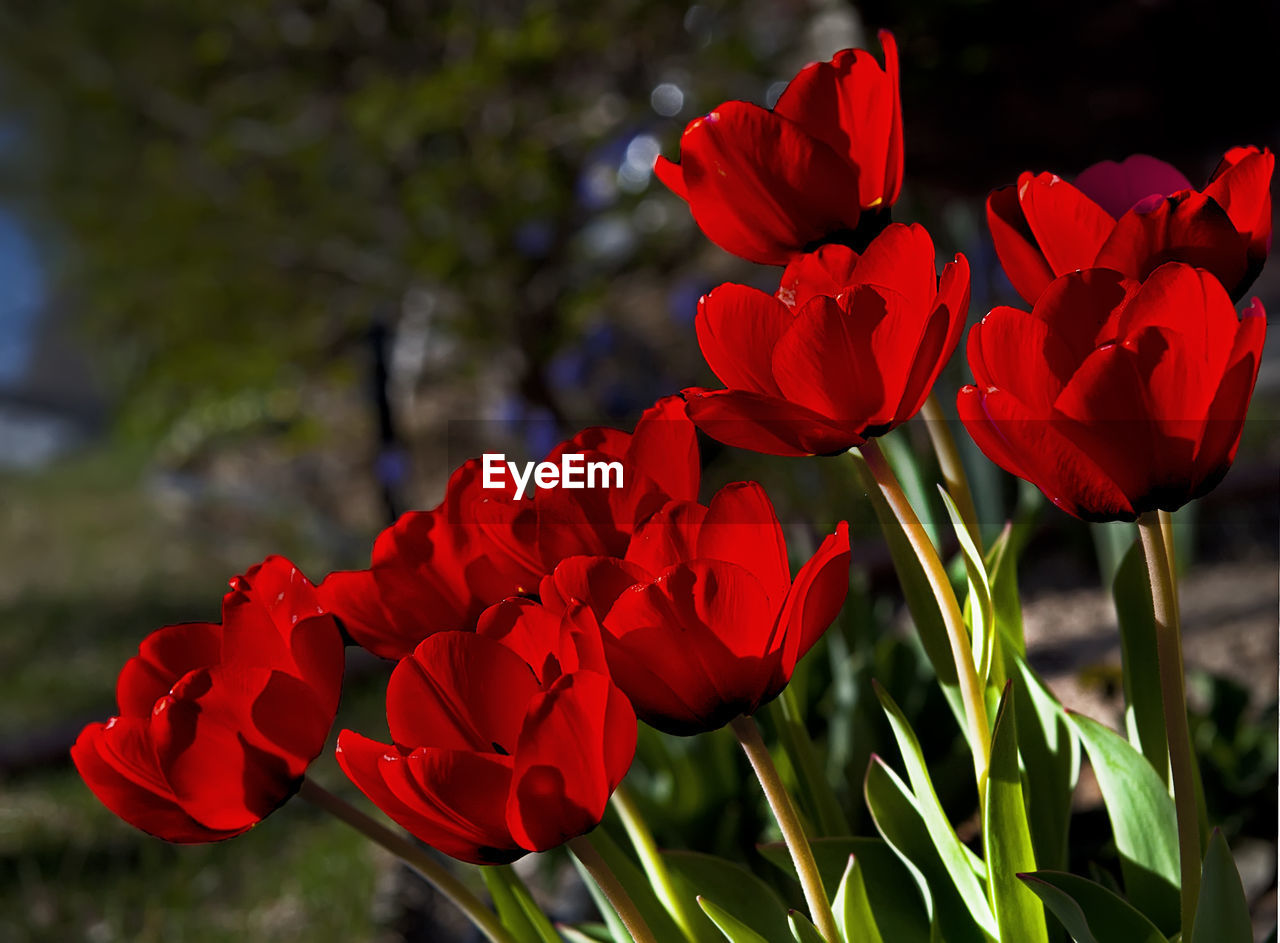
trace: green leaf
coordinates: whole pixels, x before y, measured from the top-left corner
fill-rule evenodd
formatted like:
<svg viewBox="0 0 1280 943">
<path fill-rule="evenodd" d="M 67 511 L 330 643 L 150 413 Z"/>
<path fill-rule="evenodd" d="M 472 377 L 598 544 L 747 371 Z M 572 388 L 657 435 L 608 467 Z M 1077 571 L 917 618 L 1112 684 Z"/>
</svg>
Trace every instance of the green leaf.
<svg viewBox="0 0 1280 943">
<path fill-rule="evenodd" d="M 771 940 L 785 939 L 787 934 L 787 908 L 770 887 L 740 864 L 711 855 L 688 851 L 667 851 L 662 854 L 678 891 L 691 899 L 705 897 L 724 907 Z M 704 923 L 693 928 L 701 941 L 705 933 L 713 932 L 711 927 Z M 655 930 L 660 940 L 677 940 L 679 935 L 666 936 Z"/>
<path fill-rule="evenodd" d="M 812 839 L 810 844 L 828 897 L 839 893 L 850 858 L 856 858 L 868 898 L 875 901 L 875 920 L 885 938 L 895 943 L 929 943 L 928 905 L 918 889 L 915 873 L 883 839 L 871 837 Z M 792 859 L 785 843 L 776 842 L 758 846 L 762 856 L 792 877 L 796 877 Z"/>
<path fill-rule="evenodd" d="M 953 500 L 943 487 L 939 486 L 939 491 L 962 550 L 967 575 L 968 591 L 966 602 L 966 611 L 970 624 L 974 659 L 980 681 L 985 685 L 990 675 L 997 638 L 991 586 L 982 555 L 976 546 Z"/>
<path fill-rule="evenodd" d="M 931 840 L 953 883 L 980 924 L 990 933 L 995 934 L 995 921 L 987 904 L 985 892 L 978 875 L 986 875 L 986 867 L 959 839 L 940 804 L 930 778 L 919 743 L 904 714 L 888 693 L 873 681 L 874 690 L 884 709 L 901 752 L 917 808 L 921 815 Z"/>
<path fill-rule="evenodd" d="M 1141 545 L 1135 540 L 1124 555 L 1115 572 L 1112 591 L 1120 631 L 1126 724 L 1129 740 L 1141 750 L 1163 781 L 1168 782 L 1168 746 L 1163 714 L 1155 624 L 1150 583 Z"/>
<path fill-rule="evenodd" d="M 1201 885 L 1193 931 L 1188 936 L 1187 943 L 1252 943 L 1253 936 L 1249 908 L 1241 880 L 1226 841 L 1219 829 L 1213 829 L 1203 863 Z"/>
<path fill-rule="evenodd" d="M 829 943 L 806 917 L 795 911 L 791 911 L 788 915 L 788 922 L 793 936 L 797 943 Z"/>
<path fill-rule="evenodd" d="M 1017 748 L 1017 723 L 1013 680 L 1006 685 L 996 716 L 993 734 L 991 759 L 986 782 L 983 828 L 990 896 L 1001 939 L 1021 943 L 1049 943 L 1042 903 L 1015 877 L 1019 872 L 1032 871 L 1036 866 L 1022 790 Z"/>
<path fill-rule="evenodd" d="M 1144 916 L 1130 904 L 1106 888 L 1076 875 L 1046 870 L 1018 876 L 1051 910 L 1077 943 L 1166 943 L 1165 936 Z"/>
<path fill-rule="evenodd" d="M 940 531 L 926 482 L 926 477 L 921 468 L 920 458 L 907 441 L 908 430 L 905 426 L 878 439 L 881 449 L 900 484 L 904 493 L 916 512 L 931 542 L 938 548 Z"/>
<path fill-rule="evenodd" d="M 983 896 L 978 899 L 975 913 L 958 890 L 932 841 L 914 797 L 908 788 L 878 756 L 873 756 L 864 783 L 865 798 L 877 828 L 910 872 L 925 902 L 925 911 L 932 923 L 945 926 L 947 943 L 987 943 L 995 938 L 994 920 Z M 980 914 L 985 921 L 988 931 L 978 922 Z"/>
<path fill-rule="evenodd" d="M 846 869 L 833 903 L 833 910 L 838 926 L 846 941 L 853 943 L 883 943 L 871 906 L 863 876 L 863 869 L 855 855 L 850 855 Z"/>
<path fill-rule="evenodd" d="M 1081 755 L 1079 742 L 1062 706 L 1020 655 L 1006 651 L 1016 683 L 1018 748 L 1026 775 L 1024 786 L 1033 846 L 1038 866 L 1048 869 L 1065 869 L 1067 862 L 1067 842 L 1072 796 L 1078 779 Z"/>
<path fill-rule="evenodd" d="M 508 865 L 479 868 L 480 872 L 500 920 L 519 943 L 559 943 L 559 937 L 546 916 L 533 900 L 526 886 Z"/>
<path fill-rule="evenodd" d="M 768 939 L 762 936 L 746 924 L 718 905 L 704 897 L 700 896 L 696 900 L 700 908 L 715 925 L 730 943 L 769 943 Z M 782 939 L 776 936 L 775 940 Z"/>
<path fill-rule="evenodd" d="M 606 896 L 596 883 L 594 879 L 576 856 L 571 854 L 569 858 L 587 889 L 610 932 L 614 943 L 633 943 L 631 936 Z"/>
<path fill-rule="evenodd" d="M 920 562 L 900 524 L 890 508 L 863 457 L 854 449 L 850 453 L 860 486 L 867 496 L 884 536 L 919 640 L 932 665 L 940 686 L 962 731 L 968 736 L 968 727 L 957 675 L 942 614 Z"/>
<path fill-rule="evenodd" d="M 999 635 L 1018 655 L 1025 655 L 1025 641 L 1017 574 L 1017 560 L 1023 531 L 1010 522 L 1005 525 L 996 541 L 989 548 L 985 562 L 990 581 L 995 620 Z"/>
<path fill-rule="evenodd" d="M 664 940 L 681 940 L 684 936 L 666 908 L 658 898 L 651 883 L 643 870 L 613 839 L 606 828 L 597 828 L 590 835 L 591 842 L 632 899 L 647 924 L 658 938 Z M 714 941 L 715 937 L 708 932 L 709 941 Z M 606 915 L 612 912 L 611 905 L 608 911 L 602 910 Z M 692 905 L 692 892 L 688 900 Z M 588 886 L 594 886 L 593 880 Z M 629 940 L 629 935 L 623 939 Z"/>
<path fill-rule="evenodd" d="M 602 924 L 580 924 L 574 925 L 558 924 L 557 928 L 562 936 L 570 943 L 612 943 L 613 937 L 606 926 Z"/>
<path fill-rule="evenodd" d="M 798 699 L 790 684 L 768 708 L 784 750 L 797 776 L 802 805 L 811 810 L 811 818 L 815 820 L 823 836 L 838 836 L 850 834 L 850 827 L 810 738 Z"/>
<path fill-rule="evenodd" d="M 1126 894 L 1131 903 L 1167 934 L 1175 933 L 1180 923 L 1179 864 L 1174 803 L 1161 779 L 1145 758 L 1120 736 L 1096 721 L 1079 714 L 1067 713 L 1091 761 L 1111 824 L 1120 859 Z"/>
</svg>

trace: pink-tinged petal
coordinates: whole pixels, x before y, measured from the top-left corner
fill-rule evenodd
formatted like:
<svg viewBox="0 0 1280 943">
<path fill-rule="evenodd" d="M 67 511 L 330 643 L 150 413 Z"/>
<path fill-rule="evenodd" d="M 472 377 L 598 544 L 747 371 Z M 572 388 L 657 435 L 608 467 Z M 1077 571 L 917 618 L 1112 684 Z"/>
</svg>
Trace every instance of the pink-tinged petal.
<svg viewBox="0 0 1280 943">
<path fill-rule="evenodd" d="M 735 284 L 723 284 L 700 300 L 695 325 L 699 346 L 711 370 L 728 388 L 752 391 L 769 395 L 780 395 L 772 374 L 772 357 L 775 346 L 792 322 L 792 315 L 783 303 L 757 289 Z"/>
<path fill-rule="evenodd" d="M 911 362 L 910 371 L 895 415 L 900 422 L 913 417 L 921 408 L 932 389 L 938 377 L 958 345 L 967 316 L 970 288 L 968 263 L 963 255 L 957 255 L 955 261 L 945 266 L 940 283 L 937 306 L 926 325 L 924 333 Z"/>
<path fill-rule="evenodd" d="M 155 702 L 167 694 L 175 682 L 190 671 L 218 663 L 221 642 L 221 625 L 207 623 L 183 623 L 164 627 L 150 634 L 139 646 L 139 654 L 125 663 L 117 680 L 116 693 L 121 716 L 146 719 L 150 717 Z"/>
<path fill-rule="evenodd" d="M 1041 173 L 1029 179 L 1020 178 L 1019 199 L 1025 218 L 1048 265 L 1057 276 L 1096 264 L 1094 260 L 1116 226 L 1116 220 L 1077 188 L 1054 174 Z"/>
<path fill-rule="evenodd" d="M 1222 207 L 1237 230 L 1245 237 L 1251 259 L 1256 260 L 1258 268 L 1269 253 L 1271 242 L 1271 184 L 1275 160 L 1273 153 L 1268 149 L 1259 150 L 1252 147 L 1236 147 L 1227 152 L 1204 193 Z M 1242 292 L 1248 285 L 1239 286 L 1237 293 Z"/>
<path fill-rule="evenodd" d="M 92 723 L 82 731 L 71 750 L 71 756 L 78 772 L 99 800 L 125 822 L 154 836 L 174 843 L 196 843 L 222 840 L 241 833 L 248 827 L 231 830 L 210 829 L 189 816 L 176 801 L 158 766 L 153 749 L 146 735 L 146 721 L 134 718 L 117 718 L 106 724 Z"/>
<path fill-rule="evenodd" d="M 841 522 L 834 533 L 829 535 L 798 573 L 777 619 L 773 646 L 781 652 L 779 673 L 775 680 L 775 689 L 767 696 L 773 696 L 788 682 L 798 660 L 808 652 L 837 617 L 847 597 L 851 554 L 847 522 Z"/>
<path fill-rule="evenodd" d="M 634 563 L 610 557 L 579 556 L 566 559 L 543 582 L 540 589 L 540 598 L 545 607 L 567 612 L 572 602 L 576 600 L 590 607 L 598 619 L 602 619 L 620 594 L 636 583 L 650 579 L 654 575 Z"/>
<path fill-rule="evenodd" d="M 725 486 L 714 495 L 697 538 L 696 558 L 724 561 L 736 564 L 756 577 L 764 588 L 772 612 L 780 609 L 792 584 L 785 540 L 772 504 L 763 488 L 757 482 L 735 482 Z"/>
<path fill-rule="evenodd" d="M 790 308 L 796 308 L 803 305 L 815 295 L 834 296 L 852 282 L 859 257 L 856 251 L 840 243 L 827 243 L 820 246 L 814 251 L 795 256 L 785 268 L 775 297 Z"/>
<path fill-rule="evenodd" d="M 428 638 L 394 669 L 387 690 L 387 715 L 391 736 L 398 744 L 487 753 L 512 753 L 528 701 L 539 691 L 534 670 L 509 648 L 495 640 L 468 632 L 445 632 Z"/>
<path fill-rule="evenodd" d="M 497 864 L 511 862 L 525 853 L 511 838 L 502 817 L 510 784 L 512 762 L 510 757 L 484 756 L 457 751 L 423 749 L 406 754 L 392 746 L 374 741 L 346 729 L 338 737 L 337 759 L 346 776 L 376 805 L 401 826 L 431 846 L 455 858 L 475 864 Z"/>
<path fill-rule="evenodd" d="M 724 444 L 767 454 L 790 456 L 837 453 L 865 442 L 856 427 L 835 421 L 808 408 L 785 399 L 743 391 L 690 388 L 683 391 L 689 405 L 689 413 L 698 428 Z"/>
<path fill-rule="evenodd" d="M 624 695 L 606 677 L 590 670 L 564 676 L 531 704 L 515 755 L 510 797 L 506 806 L 508 827 L 518 843 L 534 851 L 546 851 L 594 828 L 600 822 L 611 793 L 634 757 L 637 730 L 635 715 Z"/>
<path fill-rule="evenodd" d="M 657 579 L 624 592 L 604 620 L 606 653 L 614 680 L 628 696 L 641 719 L 667 732 L 685 733 L 714 729 L 756 704 L 775 673 L 776 657 L 768 648 L 774 620 L 764 588 L 751 573 L 734 564 L 710 560 L 696 560 L 672 568 Z M 675 693 L 683 710 L 669 714 L 671 693 Z M 699 719 L 695 729 L 685 725 L 687 713 Z M 662 685 L 650 686 L 653 674 L 661 673 Z"/>
<path fill-rule="evenodd" d="M 1194 192 L 1176 197 L 1143 202 L 1122 216 L 1098 253 L 1095 265 L 1120 271 L 1130 278 L 1145 279 L 1159 266 L 1170 261 L 1178 261 L 1208 269 L 1231 291 L 1235 292 L 1245 277 L 1248 266 L 1247 238 L 1238 233 L 1224 210 L 1212 199 Z"/>
<path fill-rule="evenodd" d="M 1117 219 L 1138 203 L 1152 195 L 1167 196 L 1192 188 L 1191 182 L 1172 165 L 1148 155 L 1135 154 L 1120 162 L 1106 160 L 1093 165 L 1080 173 L 1074 181 L 1076 187 L 1111 216 Z"/>
<path fill-rule="evenodd" d="M 986 206 L 987 220 L 997 254 L 1006 275 L 1019 295 L 1031 305 L 1055 277 L 1028 224 L 1018 198 L 1018 190 L 1031 175 L 1025 173 L 1019 177 L 1019 185 L 1000 188 L 989 194 Z"/>
<path fill-rule="evenodd" d="M 1053 403 L 1079 363 L 1045 320 L 1025 311 L 1009 307 L 996 307 L 970 330 L 967 347 L 967 358 L 976 382 L 981 388 L 996 387 L 1013 395 L 1032 410 L 1043 415 L 1049 415 Z"/>
<path fill-rule="evenodd" d="M 872 240 L 858 261 L 851 285 L 875 285 L 890 288 L 904 298 L 908 307 L 922 313 L 932 309 L 938 290 L 938 281 L 934 245 L 927 231 L 919 224 L 906 225 L 894 222 Z"/>
<path fill-rule="evenodd" d="M 647 575 L 656 574 L 677 563 L 698 556 L 696 550 L 703 522 L 708 512 L 706 507 L 690 500 L 666 504 L 637 529 L 628 546 L 625 560 Z"/>
<path fill-rule="evenodd" d="M 1119 486 L 1106 475 L 1095 462 L 1045 416 L 1029 409 L 1011 394 L 997 389 L 979 390 L 971 385 L 960 389 L 957 401 L 959 415 L 970 435 L 988 458 L 1009 472 L 1033 483 L 1059 508 L 1087 520 L 1132 520 L 1135 516 L 1134 509 Z"/>
<path fill-rule="evenodd" d="M 896 43 L 888 30 L 878 34 L 885 52 L 885 64 L 883 68 L 868 51 L 847 49 L 837 53 L 830 61 L 810 64 L 793 79 L 776 103 L 775 112 L 795 122 L 859 168 L 859 201 L 864 209 L 895 202 L 899 194 L 902 171 L 901 110 L 898 88 L 898 61 Z"/>
<path fill-rule="evenodd" d="M 690 123 L 681 140 L 681 165 L 690 208 L 704 234 L 723 249 L 750 261 L 784 265 L 795 252 L 833 232 L 856 227 L 860 214 L 858 170 L 845 158 L 789 120 L 757 106 L 742 102 L 727 102 L 706 116 Z"/>
<path fill-rule="evenodd" d="M 1199 497 L 1216 486 L 1234 460 L 1261 360 L 1266 331 L 1266 313 L 1261 303 L 1256 297 L 1242 315 L 1225 373 L 1210 405 L 1196 454 L 1191 497 Z"/>
</svg>

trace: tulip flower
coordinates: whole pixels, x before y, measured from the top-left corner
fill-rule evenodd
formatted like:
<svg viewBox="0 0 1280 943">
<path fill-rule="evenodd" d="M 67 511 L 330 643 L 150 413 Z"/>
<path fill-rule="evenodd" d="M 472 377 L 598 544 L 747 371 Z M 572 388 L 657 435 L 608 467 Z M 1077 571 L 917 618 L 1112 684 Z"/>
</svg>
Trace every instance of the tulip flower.
<svg viewBox="0 0 1280 943">
<path fill-rule="evenodd" d="M 686 389 L 690 416 L 700 429 L 726 444 L 776 455 L 836 454 L 891 430 L 917 413 L 959 340 L 969 301 L 968 262 L 959 254 L 937 278 L 933 243 L 923 226 L 892 224 L 852 263 L 850 250 L 828 251 L 828 262 L 801 260 L 787 270 L 780 293 L 792 298 L 807 266 L 811 273 L 806 283 L 814 287 L 813 270 L 826 271 L 832 281 L 842 268 L 853 270 L 840 290 L 804 288 L 794 308 L 762 291 L 736 284 L 722 285 L 701 299 L 695 324 L 701 351 L 727 390 Z"/>
<path fill-rule="evenodd" d="M 1014 474 L 1035 483 L 1058 507 L 1087 520 L 1132 520 L 1147 510 L 1174 510 L 1216 486 L 1233 461 L 1260 361 L 1266 326 L 1264 308 L 1256 299 L 1240 318 L 1223 287 L 1211 273 L 1180 263 L 1167 263 L 1142 283 L 1110 270 L 1088 269 L 1052 281 L 1030 312 L 1007 307 L 994 308 L 969 334 L 968 359 L 976 381 L 959 392 L 958 409 L 967 430 L 990 459 Z"/>
<path fill-rule="evenodd" d="M 739 101 L 727 102 L 689 124 L 682 135 L 679 164 L 658 156 L 654 171 L 666 185 L 689 204 L 693 217 L 706 236 L 726 251 L 752 261 L 780 265 L 818 243 L 860 237 L 870 223 L 874 233 L 888 220 L 885 211 L 897 200 L 901 184 L 903 155 L 896 41 L 888 31 L 879 32 L 886 62 L 883 67 L 865 50 L 845 49 L 826 62 L 809 64 L 789 84 L 772 110 Z"/>
<path fill-rule="evenodd" d="M 126 822 L 157 837 L 180 843 L 209 842 L 242 834 L 296 792 L 307 767 L 323 748 L 336 712 L 344 664 L 343 640 L 333 618 L 319 605 L 313 585 L 286 559 L 274 555 L 234 580 L 222 604 L 222 624 L 190 623 L 166 626 L 148 636 L 120 674 L 116 688 L 120 715 L 85 727 L 71 750 L 72 759 L 84 780 L 103 803 Z"/>
<path fill-rule="evenodd" d="M 565 561 L 542 583 L 541 598 L 551 608 L 563 608 L 578 600 L 591 606 L 603 628 L 604 650 L 615 681 L 630 699 L 640 719 L 661 730 L 683 736 L 719 728 L 740 715 L 751 714 L 780 693 L 789 681 L 798 660 L 814 645 L 838 614 L 847 594 L 850 553 L 847 525 L 842 522 L 792 580 L 783 534 L 768 497 L 757 483 L 732 483 L 719 491 L 708 506 L 686 501 L 670 503 L 638 529 L 623 558 L 577 557 Z"/>
<path fill-rule="evenodd" d="M 516 502 L 509 475 L 503 488 L 485 488 L 479 460 L 468 461 L 452 475 L 443 502 L 431 511 L 406 513 L 376 539 L 370 569 L 331 573 L 318 588 L 322 598 L 357 644 L 382 657 L 399 660 L 433 632 L 472 629 L 483 610 L 506 597 L 535 593 L 539 580 L 564 557 L 576 554 L 622 554 L 636 525 L 669 499 L 697 497 L 700 471 L 696 434 L 680 397 L 666 397 L 644 412 L 632 433 L 601 427 L 588 428 L 555 448 L 547 459 L 557 463 L 563 453 L 581 453 L 586 461 L 619 461 L 623 467 L 623 487 L 543 490 Z"/>
<path fill-rule="evenodd" d="M 607 800 L 632 763 L 637 735 L 635 715 L 625 696 L 610 679 L 595 618 L 583 605 L 555 614 L 529 600 L 512 598 L 485 611 L 475 632 L 439 632 L 427 638 L 394 669 L 387 690 L 387 718 L 393 743 L 383 744 L 346 729 L 339 736 L 337 758 L 346 775 L 383 811 L 422 841 L 455 858 L 478 864 L 507 863 L 531 851 L 546 851 L 594 828 L 603 815 Z"/>
<path fill-rule="evenodd" d="M 1139 154 L 1119 163 L 1107 161 L 1084 170 L 1072 185 L 1054 174 L 1023 172 L 1015 185 L 995 190 L 987 200 L 987 218 L 1001 263 L 1015 289 L 1031 305 L 1056 277 L 1090 266 L 1113 269 L 1130 278 L 1143 279 L 1164 262 L 1179 261 L 1205 268 L 1220 280 L 1234 300 L 1242 297 L 1257 276 L 1269 250 L 1271 231 L 1270 184 L 1275 157 L 1267 148 L 1239 147 L 1229 150 L 1201 193 L 1177 170 L 1164 162 Z"/>
</svg>

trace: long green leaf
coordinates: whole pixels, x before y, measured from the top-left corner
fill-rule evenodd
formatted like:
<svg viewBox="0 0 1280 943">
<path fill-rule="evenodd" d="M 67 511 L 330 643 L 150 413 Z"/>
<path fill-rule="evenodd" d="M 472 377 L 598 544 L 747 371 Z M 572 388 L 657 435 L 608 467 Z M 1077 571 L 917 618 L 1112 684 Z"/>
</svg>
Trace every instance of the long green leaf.
<svg viewBox="0 0 1280 943">
<path fill-rule="evenodd" d="M 812 923 L 800 913 L 793 911 L 788 914 L 789 926 L 793 937 L 797 943 L 828 943 Z"/>
<path fill-rule="evenodd" d="M 1072 874 L 1050 871 L 1041 871 L 1018 876 L 1038 896 L 1060 921 L 1077 943 L 1166 943 L 1165 937 L 1150 921 L 1131 905 L 1105 887 Z"/>
<path fill-rule="evenodd" d="M 590 840 L 634 902 L 647 924 L 660 939 L 676 941 L 682 939 L 683 935 L 665 907 L 658 898 L 651 883 L 642 869 L 612 838 L 606 828 L 598 828 L 590 834 Z M 612 911 L 612 907 L 601 910 L 607 917 Z M 594 881 L 590 881 L 588 887 L 594 887 Z"/>
<path fill-rule="evenodd" d="M 606 926 L 601 924 L 592 925 L 582 924 L 572 925 L 558 924 L 557 929 L 568 943 L 612 943 L 613 938 Z"/>
<path fill-rule="evenodd" d="M 848 943 L 884 943 L 873 913 L 863 874 L 863 869 L 855 855 L 850 855 L 846 869 L 833 903 L 833 910 L 839 929 Z M 893 938 L 895 943 L 902 943 L 898 938 Z"/>
<path fill-rule="evenodd" d="M 939 491 L 962 550 L 967 575 L 968 595 L 966 601 L 966 611 L 970 624 L 974 658 L 981 683 L 986 684 L 990 676 L 997 640 L 991 585 L 982 556 L 974 542 L 953 500 L 943 487 L 939 486 Z"/>
<path fill-rule="evenodd" d="M 479 868 L 481 875 L 492 899 L 499 919 L 519 943 L 559 943 L 560 938 L 543 912 L 533 900 L 527 888 L 509 865 Z"/>
<path fill-rule="evenodd" d="M 1062 706 L 1020 655 L 1006 651 L 1012 669 L 1010 673 L 1016 680 L 1018 748 L 1026 775 L 1025 787 L 1032 841 L 1037 863 L 1041 868 L 1061 870 L 1067 867 L 1067 837 L 1070 819 L 1071 799 L 1078 779 L 1081 756 L 1079 742 Z"/>
<path fill-rule="evenodd" d="M 1032 871 L 1036 867 L 1030 831 L 1023 797 L 1017 750 L 1017 720 L 1012 682 L 1006 685 L 996 716 L 988 777 L 986 783 L 983 827 L 990 897 L 1001 940 L 1022 943 L 1049 943 L 1042 903 L 1015 877 L 1019 872 Z"/>
<path fill-rule="evenodd" d="M 715 925 L 730 943 L 770 943 L 769 939 L 762 936 L 745 923 L 715 903 L 699 895 L 697 902 L 700 908 Z"/>
<path fill-rule="evenodd" d="M 873 756 L 864 782 L 864 794 L 877 829 L 906 865 L 923 896 L 931 922 L 944 927 L 947 943 L 986 943 L 996 938 L 994 920 L 984 898 L 980 898 L 975 912 L 956 887 L 933 842 L 911 791 L 878 756 Z M 978 915 L 982 915 L 989 930 L 979 923 Z"/>
<path fill-rule="evenodd" d="M 995 620 L 1000 638 L 1019 655 L 1025 655 L 1025 639 L 1017 575 L 1017 561 L 1024 529 L 1010 522 L 1005 525 L 997 539 L 988 550 L 985 562 L 990 581 Z"/>
<path fill-rule="evenodd" d="M 665 851 L 661 856 L 672 875 L 677 891 L 692 901 L 699 896 L 710 899 L 770 939 L 785 939 L 787 932 L 787 908 L 771 888 L 741 865 L 712 855 L 688 851 Z M 695 916 L 694 932 L 702 939 L 713 929 L 704 923 L 701 928 L 696 924 L 701 918 Z M 659 933 L 659 940 L 678 940 L 679 936 L 664 936 Z"/>
<path fill-rule="evenodd" d="M 828 896 L 839 892 L 850 857 L 856 858 L 868 897 L 875 902 L 875 919 L 884 937 L 893 943 L 929 943 L 928 905 L 918 889 L 915 871 L 883 839 L 868 837 L 812 839 L 811 847 Z M 795 877 L 794 865 L 785 843 L 776 842 L 758 846 L 762 856 L 789 875 Z"/>
<path fill-rule="evenodd" d="M 1124 555 L 1116 570 L 1112 591 L 1120 631 L 1126 726 L 1130 741 L 1136 745 L 1167 784 L 1169 774 L 1168 745 L 1163 714 L 1154 614 L 1148 573 L 1140 544 L 1135 540 Z"/>
<path fill-rule="evenodd" d="M 1126 894 L 1131 903 L 1168 935 L 1178 930 L 1180 921 L 1180 876 L 1175 813 L 1173 801 L 1159 776 L 1144 757 L 1124 739 L 1098 722 L 1079 714 L 1067 713 L 1091 761 L 1111 824 L 1120 859 Z"/>
<path fill-rule="evenodd" d="M 573 854 L 569 858 L 587 889 L 609 930 L 615 943 L 633 943 L 632 938 L 610 902 L 585 867 Z"/>
<path fill-rule="evenodd" d="M 933 843 L 955 886 L 980 924 L 994 936 L 996 924 L 986 901 L 985 891 L 977 875 L 986 873 L 986 868 L 958 838 L 941 805 L 931 781 L 918 740 L 904 714 L 888 693 L 873 681 L 874 690 L 888 718 L 903 759 L 917 806 Z"/>
<path fill-rule="evenodd" d="M 1201 886 L 1193 932 L 1187 936 L 1187 943 L 1251 943 L 1253 938 L 1249 909 L 1243 886 L 1226 841 L 1219 829 L 1213 829 L 1203 863 Z"/>
</svg>

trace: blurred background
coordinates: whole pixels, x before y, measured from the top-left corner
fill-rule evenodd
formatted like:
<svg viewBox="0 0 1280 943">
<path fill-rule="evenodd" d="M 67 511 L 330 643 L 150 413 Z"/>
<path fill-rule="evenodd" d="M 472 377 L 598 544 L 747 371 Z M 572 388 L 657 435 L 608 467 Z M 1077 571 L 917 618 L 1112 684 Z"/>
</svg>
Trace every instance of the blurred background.
<svg viewBox="0 0 1280 943">
<path fill-rule="evenodd" d="M 434 506 L 452 466 L 485 449 L 534 457 L 590 422 L 627 427 L 657 396 L 712 382 L 691 328 L 698 296 L 726 279 L 775 288 L 778 271 L 733 260 L 698 234 L 685 207 L 650 175 L 657 152 L 674 158 L 683 125 L 730 97 L 771 105 L 800 66 L 892 28 L 901 48 L 907 184 L 894 218 L 926 223 L 943 258 L 962 250 L 974 266 L 973 317 L 1015 298 L 994 257 L 981 212 L 986 194 L 1028 168 L 1072 175 L 1095 161 L 1144 151 L 1173 162 L 1200 186 L 1229 146 L 1280 142 L 1273 69 L 1280 9 L 1270 0 L 1036 4 L 1007 0 L 752 0 L 748 2 L 277 0 L 0 1 L 0 940 L 445 940 L 428 895 L 360 840 L 294 802 L 249 835 L 221 846 L 175 849 L 130 830 L 99 806 L 73 772 L 65 752 L 83 723 L 112 714 L 114 675 L 145 634 L 167 622 L 216 618 L 225 580 L 273 551 L 290 555 L 316 582 L 332 569 L 366 565 L 373 536 L 401 510 Z M 1211 816 L 1227 825 L 1264 932 L 1274 926 L 1277 554 L 1280 537 L 1280 356 L 1270 343 L 1239 461 L 1222 487 L 1179 518 L 1193 706 Z M 708 487 L 747 476 L 769 486 L 798 555 L 839 518 L 855 524 L 855 600 L 797 690 L 812 703 L 831 756 L 829 771 L 854 819 L 867 755 L 889 742 L 866 681 L 878 676 L 912 714 L 941 717 L 929 754 L 939 770 L 968 762 L 898 609 L 896 583 L 846 463 L 734 454 L 704 440 Z M 1014 510 L 1030 522 L 1023 577 L 1033 661 L 1072 705 L 1117 724 L 1118 647 L 1107 582 L 1131 531 L 1097 529 L 1049 512 L 969 449 L 982 517 L 993 533 Z M 642 742 L 641 792 L 665 810 L 660 842 L 742 855 L 764 826 L 743 762 L 724 739 Z M 384 666 L 357 660 L 338 723 L 380 734 Z M 1109 867 L 1104 816 L 1084 783 L 1072 865 Z M 587 905 L 533 862 L 562 917 Z M 1274 258 L 1252 291 L 1280 311 L 1280 270 Z M 941 385 L 942 402 L 967 377 L 958 356 Z M 340 789 L 337 766 L 322 756 L 316 777 Z M 922 431 L 908 427 L 893 436 L 908 450 Z M 973 798 L 945 797 L 961 814 Z"/>
</svg>

